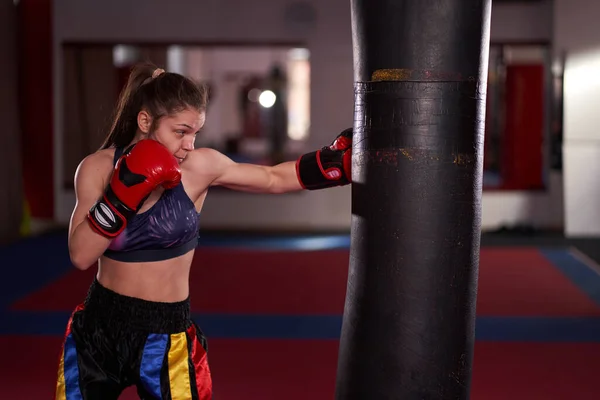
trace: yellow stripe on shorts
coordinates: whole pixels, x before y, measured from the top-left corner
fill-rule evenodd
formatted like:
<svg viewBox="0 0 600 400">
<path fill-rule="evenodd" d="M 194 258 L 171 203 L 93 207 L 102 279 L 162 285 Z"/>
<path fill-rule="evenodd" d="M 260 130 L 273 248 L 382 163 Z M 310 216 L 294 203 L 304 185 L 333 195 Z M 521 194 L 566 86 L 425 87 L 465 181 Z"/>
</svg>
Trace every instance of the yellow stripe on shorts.
<svg viewBox="0 0 600 400">
<path fill-rule="evenodd" d="M 192 400 L 190 376 L 189 373 L 189 356 L 187 344 L 187 337 L 185 332 L 170 335 L 171 343 L 170 349 L 168 355 L 168 365 L 170 389 L 172 400 Z"/>
</svg>

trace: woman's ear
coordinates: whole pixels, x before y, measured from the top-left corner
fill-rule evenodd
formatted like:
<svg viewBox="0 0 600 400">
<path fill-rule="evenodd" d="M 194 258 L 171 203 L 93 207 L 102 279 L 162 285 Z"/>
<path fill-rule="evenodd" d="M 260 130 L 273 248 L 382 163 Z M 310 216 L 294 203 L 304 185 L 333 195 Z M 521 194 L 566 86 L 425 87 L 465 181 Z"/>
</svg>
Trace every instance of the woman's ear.
<svg viewBox="0 0 600 400">
<path fill-rule="evenodd" d="M 137 119 L 138 129 L 145 134 L 149 134 L 152 124 L 153 120 L 151 115 L 145 110 L 143 110 L 138 113 Z"/>
</svg>

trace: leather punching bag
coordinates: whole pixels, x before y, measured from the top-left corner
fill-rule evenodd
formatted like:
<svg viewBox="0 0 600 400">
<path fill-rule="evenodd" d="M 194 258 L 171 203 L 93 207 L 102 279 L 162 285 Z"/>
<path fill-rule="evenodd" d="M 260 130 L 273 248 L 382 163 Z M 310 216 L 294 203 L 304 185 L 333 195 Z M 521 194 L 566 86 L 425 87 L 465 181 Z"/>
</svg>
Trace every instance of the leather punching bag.
<svg viewBox="0 0 600 400">
<path fill-rule="evenodd" d="M 483 151 L 491 5 L 491 0 L 351 0 L 355 93 L 351 241 L 349 274 L 339 353 L 336 398 L 342 400 L 430 400 L 455 400 L 469 398 L 473 353 L 480 242 Z"/>
</svg>

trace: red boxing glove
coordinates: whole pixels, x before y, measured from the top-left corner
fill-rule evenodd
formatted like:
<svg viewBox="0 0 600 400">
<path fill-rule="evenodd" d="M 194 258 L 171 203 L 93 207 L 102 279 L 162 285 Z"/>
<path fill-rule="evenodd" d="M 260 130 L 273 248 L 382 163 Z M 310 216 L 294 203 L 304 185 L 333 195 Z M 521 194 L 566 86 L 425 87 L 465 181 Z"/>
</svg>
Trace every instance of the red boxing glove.
<svg viewBox="0 0 600 400">
<path fill-rule="evenodd" d="M 181 173 L 178 162 L 165 146 L 154 140 L 146 139 L 138 142 L 125 151 L 116 164 L 109 184 L 106 189 L 104 194 L 91 208 L 88 213 L 88 219 L 95 230 L 104 236 L 111 238 L 118 236 L 125 228 L 129 220 L 136 214 L 153 190 L 162 185 L 166 190 L 178 185 L 181 179 Z"/>
<path fill-rule="evenodd" d="M 331 145 L 316 151 L 302 155 L 296 162 L 296 168 L 298 179 L 304 189 L 314 190 L 344 185 L 351 183 L 351 168 L 352 140 L 353 128 L 348 128 L 339 134 Z"/>
</svg>

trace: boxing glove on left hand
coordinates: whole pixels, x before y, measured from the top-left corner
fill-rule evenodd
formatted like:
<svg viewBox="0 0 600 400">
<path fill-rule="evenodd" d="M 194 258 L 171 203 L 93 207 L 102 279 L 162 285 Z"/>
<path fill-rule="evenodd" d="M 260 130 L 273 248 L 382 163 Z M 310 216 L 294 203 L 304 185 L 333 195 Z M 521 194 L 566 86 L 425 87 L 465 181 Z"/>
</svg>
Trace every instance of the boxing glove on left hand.
<svg viewBox="0 0 600 400">
<path fill-rule="evenodd" d="M 88 213 L 88 218 L 93 229 L 105 237 L 113 238 L 119 235 L 125 228 L 129 220 L 136 214 L 153 190 L 162 185 L 166 189 L 172 188 L 179 184 L 181 177 L 181 172 L 178 162 L 165 146 L 154 140 L 146 139 L 138 142 L 128 149 L 116 164 L 110 181 L 103 195 L 91 208 Z"/>
<path fill-rule="evenodd" d="M 303 188 L 310 190 L 314 190 L 345 185 L 351 183 L 351 164 L 352 146 L 353 128 L 348 128 L 340 133 L 330 146 L 326 146 L 316 151 L 302 155 L 296 162 L 296 168 L 298 179 Z"/>
</svg>

